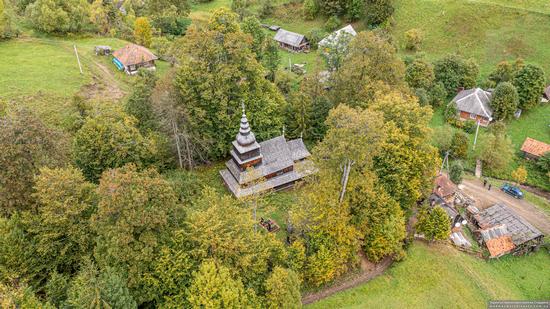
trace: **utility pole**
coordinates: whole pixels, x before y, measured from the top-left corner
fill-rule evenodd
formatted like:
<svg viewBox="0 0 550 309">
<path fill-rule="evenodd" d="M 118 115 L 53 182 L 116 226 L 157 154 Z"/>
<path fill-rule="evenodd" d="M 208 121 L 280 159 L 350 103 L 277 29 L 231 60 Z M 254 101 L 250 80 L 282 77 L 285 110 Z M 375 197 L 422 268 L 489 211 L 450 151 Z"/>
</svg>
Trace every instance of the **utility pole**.
<svg viewBox="0 0 550 309">
<path fill-rule="evenodd" d="M 75 54 L 77 59 L 81 75 L 82 73 L 83 75 L 83 72 L 80 60 L 79 61 L 79 57 L 76 46 L 75 44 L 73 45 Z"/>
<path fill-rule="evenodd" d="M 474 151 L 476 146 L 478 134 L 479 130 L 480 122 L 478 119 L 477 124 L 476 131 L 474 140 L 473 149 Z"/>
<path fill-rule="evenodd" d="M 443 168 L 446 164 L 448 170 L 449 170 L 448 157 L 450 152 L 448 151 L 447 151 L 443 160 L 442 163 L 439 174 L 440 176 L 442 173 Z"/>
</svg>

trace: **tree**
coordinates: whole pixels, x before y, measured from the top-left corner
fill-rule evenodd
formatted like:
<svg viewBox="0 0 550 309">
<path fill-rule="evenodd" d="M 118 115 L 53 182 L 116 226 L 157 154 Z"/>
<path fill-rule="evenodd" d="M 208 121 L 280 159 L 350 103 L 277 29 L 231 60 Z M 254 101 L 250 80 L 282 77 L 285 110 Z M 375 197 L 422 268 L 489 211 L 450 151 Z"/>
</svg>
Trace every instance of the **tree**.
<svg viewBox="0 0 550 309">
<path fill-rule="evenodd" d="M 339 16 L 343 15 L 346 11 L 347 9 L 347 5 L 348 1 L 344 0 L 318 0 L 319 10 L 328 16 Z"/>
<path fill-rule="evenodd" d="M 268 17 L 272 15 L 275 9 L 275 7 L 272 1 L 270 0 L 261 0 L 260 17 L 264 18 Z"/>
<path fill-rule="evenodd" d="M 441 82 L 437 82 L 432 85 L 428 92 L 429 92 L 431 101 L 431 105 L 435 108 L 435 107 L 439 107 L 445 102 L 446 102 L 447 97 L 447 93 L 445 89 L 445 88 Z"/>
<path fill-rule="evenodd" d="M 319 9 L 319 8 L 316 1 L 314 0 L 304 0 L 303 6 L 304 18 L 307 20 L 312 20 L 317 16 Z"/>
<path fill-rule="evenodd" d="M 96 183 L 102 172 L 108 169 L 120 167 L 128 163 L 133 163 L 139 167 L 146 166 L 154 156 L 155 149 L 148 149 L 155 146 L 142 136 L 137 128 L 134 127 L 134 119 L 123 115 L 116 115 L 112 117 L 107 115 L 101 115 L 92 118 L 88 118 L 82 127 L 75 135 L 73 145 L 73 154 L 76 165 L 80 168 L 87 179 Z"/>
<path fill-rule="evenodd" d="M 393 5 L 393 0 L 366 0 L 364 5 L 365 9 L 365 21 L 367 25 L 379 25 L 385 22 L 388 18 L 392 16 L 395 9 Z"/>
<path fill-rule="evenodd" d="M 247 8 L 248 6 L 247 0 L 232 0 L 231 5 L 231 10 L 236 13 L 239 17 L 240 21 L 241 20 L 246 17 L 249 13 Z"/>
<path fill-rule="evenodd" d="M 342 32 L 337 36 L 333 37 L 322 47 L 323 49 L 321 55 L 325 61 L 330 72 L 331 71 L 337 71 L 341 66 L 344 62 L 347 56 L 348 52 L 348 47 L 350 43 L 353 38 L 353 36 L 346 32 Z"/>
<path fill-rule="evenodd" d="M 405 80 L 411 88 L 419 88 L 430 89 L 433 83 L 435 77 L 434 76 L 433 66 L 429 63 L 420 59 L 416 59 L 407 66 L 405 74 Z"/>
<path fill-rule="evenodd" d="M 492 81 L 493 82 L 495 86 L 502 82 L 511 82 L 516 72 L 514 72 L 514 67 L 510 62 L 506 61 L 501 61 L 503 62 L 498 63 L 494 71 L 489 74 L 488 80 Z"/>
<path fill-rule="evenodd" d="M 329 17 L 325 23 L 324 26 L 324 30 L 328 32 L 331 32 L 335 30 L 339 27 L 341 23 L 340 19 L 336 16 L 332 15 L 334 16 Z"/>
<path fill-rule="evenodd" d="M 27 110 L 22 108 L 17 108 L 0 117 L 0 214 L 5 216 L 13 213 L 18 210 L 29 210 L 33 208 L 34 199 L 32 197 L 34 178 L 39 173 L 39 169 L 46 166 L 51 167 L 63 165 L 66 160 L 66 150 L 64 136 L 59 132 L 48 127 L 39 119 Z"/>
<path fill-rule="evenodd" d="M 27 6 L 26 13 L 35 28 L 46 33 L 56 33 L 63 34 L 69 32 L 80 32 L 84 30 L 90 20 L 90 4 L 85 0 L 37 0 Z"/>
<path fill-rule="evenodd" d="M 450 147 L 451 155 L 452 157 L 462 159 L 466 158 L 468 153 L 469 145 L 469 139 L 467 134 L 461 131 L 456 131 L 458 132 L 455 132 L 452 138 Z"/>
<path fill-rule="evenodd" d="M 276 42 L 271 38 L 267 38 L 264 43 L 265 44 L 261 63 L 268 72 L 267 79 L 272 82 L 274 82 L 276 77 L 276 73 L 278 69 L 279 65 L 281 61 L 281 58 L 279 54 L 279 48 Z"/>
<path fill-rule="evenodd" d="M 265 283 L 267 308 L 273 309 L 278 308 L 285 308 L 289 309 L 302 307 L 300 288 L 300 280 L 294 271 L 276 266 Z"/>
<path fill-rule="evenodd" d="M 506 169 L 506 168 L 512 160 L 513 152 L 512 144 L 509 138 L 500 134 L 495 135 L 490 133 L 491 134 L 481 135 L 478 141 L 479 147 L 475 149 L 477 158 L 481 160 L 484 168 L 496 173 L 500 172 Z"/>
<path fill-rule="evenodd" d="M 98 270 L 95 264 L 90 261 L 86 261 L 71 282 L 67 294 L 67 298 L 65 305 L 72 308 L 115 308 L 128 309 L 137 308 L 137 304 L 130 294 L 126 284 L 126 280 L 120 272 L 113 268 L 109 267 L 102 271 Z"/>
<path fill-rule="evenodd" d="M 464 170 L 463 166 L 460 161 L 454 161 L 451 165 L 449 173 L 450 179 L 450 180 L 456 184 L 460 184 L 462 182 Z"/>
<path fill-rule="evenodd" d="M 245 103 L 248 118 L 258 140 L 273 136 L 282 130 L 282 109 L 285 104 L 284 99 L 270 81 L 265 78 L 265 70 L 256 60 L 250 48 L 248 37 L 241 31 L 235 14 L 221 8 L 213 13 L 207 29 L 190 28 L 183 47 L 185 56 L 181 60 L 181 64 L 177 71 L 175 83 L 178 110 L 187 115 L 187 125 L 194 141 L 200 141 L 201 145 L 195 145 L 194 148 L 202 147 L 199 152 L 203 159 L 220 159 L 229 151 L 227 147 L 234 139 L 242 112 L 242 104 Z"/>
<path fill-rule="evenodd" d="M 256 60 L 260 62 L 263 57 L 266 40 L 266 35 L 262 28 L 261 24 L 257 18 L 253 16 L 244 18 L 241 24 L 241 28 L 244 33 L 249 34 L 252 38 L 251 49 L 256 55 Z"/>
<path fill-rule="evenodd" d="M 177 228 L 182 213 L 171 185 L 154 170 L 137 171 L 135 166 L 131 165 L 105 172 L 102 177 L 98 188 L 99 200 L 97 212 L 92 218 L 92 228 L 98 235 L 94 256 L 102 270 L 108 267 L 114 267 L 128 274 L 128 287 L 137 303 L 141 304 L 151 300 L 155 297 L 144 278 L 152 271 L 151 266 L 156 257 L 156 252 L 169 238 L 171 232 Z"/>
<path fill-rule="evenodd" d="M 37 202 L 37 213 L 29 220 L 27 230 L 32 237 L 36 244 L 36 250 L 48 272 L 56 272 L 69 275 L 75 273 L 83 257 L 89 256 L 92 252 L 94 244 L 94 234 L 89 225 L 89 220 L 96 208 L 97 198 L 94 185 L 86 181 L 81 172 L 75 168 L 70 167 L 63 169 L 41 168 L 40 175 L 36 178 L 35 195 Z"/>
<path fill-rule="evenodd" d="M 436 206 L 430 209 L 429 207 L 423 206 L 419 211 L 418 217 L 418 221 L 416 225 L 416 229 L 423 234 L 427 239 L 432 241 L 437 240 L 446 240 L 450 236 L 451 228 L 451 223 L 449 218 L 446 212 L 440 206 Z"/>
<path fill-rule="evenodd" d="M 513 171 L 511 175 L 513 180 L 519 185 L 527 180 L 528 173 L 525 167 L 523 166 L 519 166 L 518 168 Z"/>
<path fill-rule="evenodd" d="M 519 97 L 516 89 L 512 83 L 508 82 L 501 82 L 496 88 L 493 94 L 490 104 L 493 111 L 493 117 L 498 120 L 508 120 L 512 118 L 518 107 Z"/>
<path fill-rule="evenodd" d="M 136 125 L 143 134 L 149 131 L 153 131 L 158 128 L 158 121 L 154 112 L 151 100 L 151 98 L 157 78 L 154 72 L 143 70 L 139 70 L 139 77 L 135 82 L 133 86 L 132 91 L 126 103 L 125 108 L 127 114 L 134 117 L 137 121 Z"/>
<path fill-rule="evenodd" d="M 40 298 L 36 296 L 33 290 L 25 284 L 18 284 L 12 287 L 7 285 L 3 283 L 0 283 L 0 295 L 2 295 L 2 298 L 0 298 L 0 306 L 3 308 L 30 308 L 47 309 L 51 309 L 56 308 L 49 303 L 45 303 L 41 302 Z"/>
<path fill-rule="evenodd" d="M 550 152 L 547 152 L 537 160 L 537 165 L 541 171 L 546 173 L 550 172 Z"/>
<path fill-rule="evenodd" d="M 103 4 L 103 0 L 94 0 L 90 8 L 90 22 L 95 25 L 97 29 L 100 34 L 105 34 L 109 32 L 110 28 L 109 20 L 108 18 L 108 14 Z"/>
<path fill-rule="evenodd" d="M 450 54 L 439 60 L 434 63 L 434 68 L 435 80 L 443 84 L 448 94 L 455 93 L 457 92 L 458 88 L 462 87 L 467 88 L 471 88 L 475 87 L 479 72 L 479 69 L 476 63 L 472 59 L 466 60 L 459 56 Z"/>
<path fill-rule="evenodd" d="M 519 97 L 519 107 L 523 110 L 529 110 L 536 106 L 540 103 L 540 98 L 545 86 L 545 82 L 544 71 L 538 66 L 531 64 L 527 64 L 515 74 L 513 81 L 513 85 L 516 87 Z"/>
<path fill-rule="evenodd" d="M 230 274 L 229 269 L 223 266 L 216 265 L 215 261 L 207 260 L 202 263 L 198 271 L 194 273 L 193 281 L 189 289 L 187 297 L 191 308 L 241 308 L 248 307 L 250 302 L 249 295 L 250 291 L 245 291 L 242 283 L 238 278 Z"/>
<path fill-rule="evenodd" d="M 439 149 L 439 153 L 443 155 L 444 154 L 451 149 L 451 142 L 454 135 L 455 129 L 448 124 L 444 124 L 443 126 L 434 131 L 434 133 L 432 139 L 434 145 Z"/>
<path fill-rule="evenodd" d="M 140 17 L 136 19 L 134 26 L 134 38 L 136 43 L 143 46 L 148 47 L 151 45 L 152 41 L 152 29 L 148 19 L 145 17 Z"/>
<path fill-rule="evenodd" d="M 187 15 L 190 11 L 190 5 L 189 1 L 185 0 L 147 0 L 147 8 L 150 15 L 154 15 L 160 12 L 164 12 L 171 9 L 172 7 L 176 9 L 177 15 L 182 16 Z M 201 2 L 207 2 L 206 0 Z"/>
</svg>

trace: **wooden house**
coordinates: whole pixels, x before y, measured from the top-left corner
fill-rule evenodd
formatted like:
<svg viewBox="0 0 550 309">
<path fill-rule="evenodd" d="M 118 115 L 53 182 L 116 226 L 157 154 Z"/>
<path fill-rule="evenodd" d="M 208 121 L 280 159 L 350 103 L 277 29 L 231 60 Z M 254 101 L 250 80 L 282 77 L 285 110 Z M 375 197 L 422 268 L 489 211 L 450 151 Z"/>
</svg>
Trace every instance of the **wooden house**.
<svg viewBox="0 0 550 309">
<path fill-rule="evenodd" d="M 134 44 L 129 44 L 113 53 L 113 62 L 119 70 L 124 70 L 128 74 L 132 75 L 137 73 L 140 68 L 143 68 L 151 70 L 156 70 L 155 62 L 159 58 L 146 48 L 142 46 Z"/>
<path fill-rule="evenodd" d="M 479 88 L 474 88 L 472 89 L 462 90 L 455 96 L 450 104 L 455 104 L 457 109 L 459 118 L 464 121 L 468 120 L 472 120 L 480 123 L 481 126 L 488 126 L 493 119 L 492 116 L 493 112 L 490 106 L 490 102 L 492 97 L 492 93 Z"/>
<path fill-rule="evenodd" d="M 308 40 L 305 36 L 300 34 L 288 31 L 283 29 L 279 29 L 275 35 L 274 40 L 278 43 L 280 47 L 294 52 L 308 52 L 310 47 Z"/>
<path fill-rule="evenodd" d="M 550 145 L 540 141 L 527 137 L 523 144 L 521 148 L 521 152 L 524 154 L 525 158 L 530 159 L 536 160 L 541 157 L 548 152 L 550 152 Z"/>
<path fill-rule="evenodd" d="M 239 198 L 272 190 L 279 190 L 292 186 L 295 182 L 317 171 L 309 159 L 310 154 L 302 140 L 298 139 L 287 141 L 284 135 L 258 143 L 249 125 L 246 115 L 243 110 L 239 131 L 230 151 L 231 159 L 225 163 L 226 169 L 219 171 L 226 186 L 235 197 Z"/>
</svg>

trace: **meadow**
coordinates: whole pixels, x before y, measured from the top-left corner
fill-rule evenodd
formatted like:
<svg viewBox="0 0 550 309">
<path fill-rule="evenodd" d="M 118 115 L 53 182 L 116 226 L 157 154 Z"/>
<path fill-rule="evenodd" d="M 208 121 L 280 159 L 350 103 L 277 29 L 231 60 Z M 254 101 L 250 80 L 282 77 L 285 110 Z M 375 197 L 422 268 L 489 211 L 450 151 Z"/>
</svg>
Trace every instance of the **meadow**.
<svg viewBox="0 0 550 309">
<path fill-rule="evenodd" d="M 507 256 L 497 260 L 486 261 L 459 251 L 445 244 L 434 244 L 430 245 L 416 241 L 408 251 L 408 255 L 404 261 L 397 263 L 382 275 L 363 285 L 337 294 L 306 307 L 311 309 L 320 308 L 478 308 L 485 307 L 489 300 L 538 300 L 547 298 L 550 284 L 549 254 L 543 250 L 531 255 L 519 257 Z"/>
</svg>

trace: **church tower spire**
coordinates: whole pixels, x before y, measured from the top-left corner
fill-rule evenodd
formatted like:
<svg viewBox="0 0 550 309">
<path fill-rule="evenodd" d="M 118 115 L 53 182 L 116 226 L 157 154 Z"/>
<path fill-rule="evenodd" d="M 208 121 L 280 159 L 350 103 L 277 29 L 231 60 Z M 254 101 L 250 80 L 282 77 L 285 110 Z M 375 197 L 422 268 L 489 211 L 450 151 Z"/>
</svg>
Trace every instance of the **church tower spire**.
<svg viewBox="0 0 550 309">
<path fill-rule="evenodd" d="M 242 106 L 242 114 L 240 122 L 240 127 L 235 140 L 232 144 L 233 148 L 230 153 L 238 167 L 243 170 L 251 166 L 254 166 L 262 162 L 262 156 L 260 146 L 256 139 L 254 134 L 252 131 L 246 115 L 245 105 L 243 101 Z"/>
</svg>

